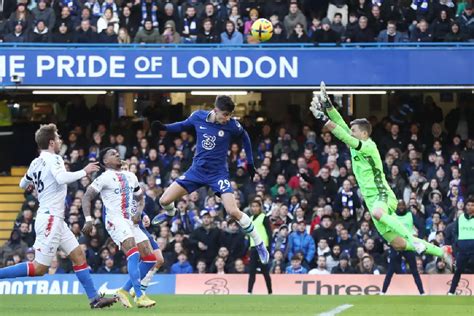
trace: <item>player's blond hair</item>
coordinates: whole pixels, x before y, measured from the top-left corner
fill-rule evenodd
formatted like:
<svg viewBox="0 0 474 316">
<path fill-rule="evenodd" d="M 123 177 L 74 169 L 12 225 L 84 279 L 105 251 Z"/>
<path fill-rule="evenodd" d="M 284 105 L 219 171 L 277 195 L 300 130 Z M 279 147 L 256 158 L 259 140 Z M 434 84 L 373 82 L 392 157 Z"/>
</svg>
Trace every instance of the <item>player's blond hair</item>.
<svg viewBox="0 0 474 316">
<path fill-rule="evenodd" d="M 43 150 L 49 148 L 49 145 L 50 141 L 54 141 L 56 139 L 56 135 L 58 130 L 56 125 L 52 123 L 48 124 L 39 126 L 41 127 L 35 132 L 35 140 L 39 148 Z"/>
</svg>

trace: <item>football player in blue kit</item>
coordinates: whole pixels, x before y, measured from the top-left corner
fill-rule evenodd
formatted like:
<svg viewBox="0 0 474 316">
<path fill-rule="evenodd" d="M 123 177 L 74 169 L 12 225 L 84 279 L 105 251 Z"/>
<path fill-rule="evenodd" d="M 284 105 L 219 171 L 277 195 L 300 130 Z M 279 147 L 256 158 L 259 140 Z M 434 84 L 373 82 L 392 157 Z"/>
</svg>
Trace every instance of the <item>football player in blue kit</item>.
<svg viewBox="0 0 474 316">
<path fill-rule="evenodd" d="M 233 100 L 228 96 L 217 96 L 214 109 L 209 111 L 201 110 L 195 111 L 186 120 L 170 124 L 164 124 L 159 121 L 152 121 L 152 132 L 155 134 L 162 130 L 172 133 L 177 133 L 194 129 L 196 133 L 196 150 L 191 167 L 165 190 L 159 201 L 165 212 L 158 215 L 152 220 L 153 225 L 160 224 L 166 221 L 176 213 L 175 201 L 205 185 L 209 186 L 222 200 L 224 207 L 229 215 L 238 222 L 242 228 L 254 241 L 261 261 L 265 264 L 269 262 L 269 254 L 262 240 L 255 229 L 248 215 L 240 211 L 237 206 L 229 178 L 227 159 L 227 153 L 232 138 L 238 137 L 242 139 L 248 162 L 248 171 L 252 179 L 255 174 L 251 142 L 248 134 L 238 121 L 231 117 L 235 107 Z"/>
</svg>

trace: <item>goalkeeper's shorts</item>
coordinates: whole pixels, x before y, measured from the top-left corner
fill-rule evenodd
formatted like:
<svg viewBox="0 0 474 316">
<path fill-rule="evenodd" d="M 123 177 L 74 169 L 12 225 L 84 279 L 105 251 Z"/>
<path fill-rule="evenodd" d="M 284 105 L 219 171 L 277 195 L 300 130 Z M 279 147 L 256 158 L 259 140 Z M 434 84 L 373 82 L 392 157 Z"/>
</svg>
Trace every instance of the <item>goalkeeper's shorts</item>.
<svg viewBox="0 0 474 316">
<path fill-rule="evenodd" d="M 397 236 L 393 234 L 386 234 L 391 232 L 390 228 L 373 217 L 373 211 L 377 208 L 381 208 L 386 214 L 393 215 L 397 209 L 398 201 L 396 197 L 390 194 L 382 194 L 376 196 L 365 198 L 366 204 L 372 217 L 373 222 L 376 228 L 380 235 L 384 237 L 389 243 Z"/>
</svg>

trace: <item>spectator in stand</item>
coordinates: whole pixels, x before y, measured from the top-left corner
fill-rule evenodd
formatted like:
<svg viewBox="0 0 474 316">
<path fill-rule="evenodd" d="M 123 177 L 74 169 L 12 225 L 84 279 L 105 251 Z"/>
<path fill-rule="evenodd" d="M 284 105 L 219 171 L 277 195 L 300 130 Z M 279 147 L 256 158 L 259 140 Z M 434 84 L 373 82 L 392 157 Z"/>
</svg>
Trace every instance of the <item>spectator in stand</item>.
<svg viewBox="0 0 474 316">
<path fill-rule="evenodd" d="M 242 19 L 241 15 L 239 11 L 239 7 L 237 5 L 233 5 L 230 10 L 229 19 L 231 21 L 235 24 L 236 28 L 239 32 L 243 32 L 244 30 L 244 23 Z"/>
<path fill-rule="evenodd" d="M 215 32 L 213 25 L 212 20 L 208 18 L 207 18 L 203 20 L 202 25 L 202 29 L 198 35 L 196 43 L 206 44 L 219 43 L 220 43 L 220 35 Z"/>
<path fill-rule="evenodd" d="M 82 22 L 81 20 L 81 25 L 78 31 L 76 32 L 74 41 L 77 43 L 96 43 L 98 42 L 98 38 L 97 34 L 92 28 L 89 20 L 83 20 Z"/>
<path fill-rule="evenodd" d="M 56 18 L 54 10 L 49 6 L 48 0 L 38 0 L 37 2 L 37 6 L 31 11 L 36 21 L 41 20 L 43 20 L 49 30 L 51 31 L 54 29 Z"/>
<path fill-rule="evenodd" d="M 380 32 L 377 39 L 377 42 L 393 43 L 400 42 L 405 42 L 409 41 L 405 34 L 397 31 L 396 21 L 389 21 L 387 24 L 387 29 Z"/>
<path fill-rule="evenodd" d="M 446 34 L 445 38 L 444 39 L 445 42 L 464 42 L 468 40 L 468 38 L 465 33 L 461 32 L 460 26 L 458 22 L 453 22 L 450 27 L 450 32 Z"/>
<path fill-rule="evenodd" d="M 336 43 L 340 42 L 341 39 L 339 34 L 333 30 L 331 28 L 330 21 L 328 18 L 324 18 L 321 23 L 322 27 L 314 32 L 312 40 L 316 43 Z"/>
<path fill-rule="evenodd" d="M 115 274 L 120 272 L 118 268 L 113 265 L 115 265 L 114 260 L 112 257 L 106 257 L 102 266 L 98 269 L 96 273 L 99 274 Z"/>
<path fill-rule="evenodd" d="M 352 5 L 351 7 L 351 11 L 356 12 L 356 14 L 360 17 L 362 16 L 369 17 L 371 8 L 369 1 L 372 1 L 370 0 L 355 0 Z"/>
<path fill-rule="evenodd" d="M 159 24 L 158 19 L 158 5 L 156 0 L 142 0 L 141 3 L 141 25 L 145 25 L 146 21 L 148 20 L 152 22 L 152 28 L 158 28 Z"/>
<path fill-rule="evenodd" d="M 253 8 L 249 13 L 249 20 L 244 23 L 244 34 L 245 36 L 249 36 L 251 31 L 252 24 L 259 18 L 259 12 L 257 9 Z"/>
<path fill-rule="evenodd" d="M 381 12 L 381 7 L 378 5 L 373 5 L 371 9 L 371 13 L 368 17 L 369 28 L 373 31 L 373 34 L 379 34 L 382 30 L 386 29 L 387 25 L 388 22 L 382 17 Z M 397 21 L 398 20 L 390 20 L 393 21 L 396 25 Z"/>
<path fill-rule="evenodd" d="M 27 32 L 34 27 L 34 18 L 33 16 L 27 8 L 26 3 L 20 3 L 22 2 L 18 3 L 15 11 L 11 13 L 7 23 L 7 30 L 12 31 L 14 31 L 15 26 L 19 24 L 20 21 L 23 27 L 23 31 Z"/>
<path fill-rule="evenodd" d="M 297 23 L 293 31 L 289 37 L 288 40 L 289 43 L 308 43 L 309 41 L 309 39 L 307 35 L 304 27 L 301 23 Z"/>
<path fill-rule="evenodd" d="M 149 20 L 145 21 L 144 26 L 141 30 L 138 31 L 134 39 L 134 43 L 147 44 L 153 44 L 160 43 L 161 41 L 161 37 L 158 30 L 159 29 L 153 28 L 153 24 L 152 20 Z"/>
<path fill-rule="evenodd" d="M 327 275 L 331 273 L 327 270 L 326 260 L 326 257 L 321 255 L 317 257 L 317 267 L 309 271 L 308 274 L 313 275 Z"/>
<path fill-rule="evenodd" d="M 411 32 L 410 41 L 413 42 L 432 42 L 433 40 L 433 36 L 430 30 L 429 31 L 429 26 L 428 22 L 424 19 L 423 19 L 418 22 L 416 29 L 415 29 Z"/>
<path fill-rule="evenodd" d="M 465 6 L 463 13 L 458 17 L 457 21 L 461 27 L 461 31 L 470 39 L 474 39 L 474 17 L 473 4 L 467 3 Z"/>
<path fill-rule="evenodd" d="M 345 27 L 346 26 L 348 22 L 348 16 L 349 6 L 348 8 L 349 1 L 347 0 L 329 0 L 329 4 L 327 12 L 327 17 L 331 18 L 335 16 L 336 13 L 341 13 L 342 17 L 342 23 Z"/>
<path fill-rule="evenodd" d="M 125 5 L 122 9 L 119 16 L 119 27 L 121 28 L 125 28 L 128 32 L 129 35 L 133 38 L 137 33 L 139 29 L 140 25 L 140 12 L 137 6 L 128 7 L 130 6 Z"/>
<path fill-rule="evenodd" d="M 119 29 L 119 22 L 118 17 L 114 14 L 112 9 L 108 7 L 109 8 L 106 8 L 103 14 L 99 19 L 97 23 L 97 33 L 100 34 L 103 30 L 107 29 L 110 23 L 114 23 L 114 33 L 117 34 Z"/>
<path fill-rule="evenodd" d="M 181 33 L 181 38 L 182 36 L 183 43 L 196 43 L 197 38 L 199 31 L 199 26 L 198 28 L 199 22 L 197 16 L 196 8 L 194 6 L 190 6 L 188 7 L 187 7 L 185 12 L 185 16 L 183 20 L 183 29 Z"/>
<path fill-rule="evenodd" d="M 14 27 L 13 31 L 10 33 L 4 36 L 4 42 L 14 42 L 18 43 L 27 42 L 28 38 L 28 37 L 24 29 L 23 23 L 19 20 L 18 22 Z"/>
<path fill-rule="evenodd" d="M 306 231 L 306 223 L 303 221 L 299 221 L 297 224 L 297 230 L 293 232 L 289 235 L 288 242 L 288 259 L 293 258 L 296 253 L 300 252 L 302 253 L 305 264 L 309 264 L 313 260 L 315 253 L 315 249 L 316 249 L 314 241 L 311 237 Z"/>
<path fill-rule="evenodd" d="M 109 43 L 114 44 L 118 43 L 118 37 L 116 31 L 115 33 L 115 29 L 118 24 L 113 22 L 109 22 L 106 29 L 102 30 L 102 31 L 99 35 L 99 42 L 102 43 Z"/>
<path fill-rule="evenodd" d="M 243 44 L 243 35 L 239 31 L 235 29 L 235 25 L 232 21 L 228 20 L 225 25 L 225 31 L 221 33 L 221 43 L 223 44 L 234 45 L 238 45 Z"/>
<path fill-rule="evenodd" d="M 341 36 L 346 32 L 344 25 L 342 23 L 342 14 L 340 13 L 336 13 L 334 16 L 334 17 L 331 24 L 331 29 L 333 30 Z"/>
<path fill-rule="evenodd" d="M 199 259 L 204 259 L 207 265 L 209 266 L 217 255 L 218 250 L 219 246 L 219 242 L 220 232 L 218 228 L 214 227 L 212 218 L 208 210 L 202 210 L 200 215 L 202 222 L 202 226 L 196 229 L 191 233 L 190 237 L 190 241 L 194 248 L 194 252 L 198 260 Z"/>
<path fill-rule="evenodd" d="M 359 42 L 373 42 L 375 41 L 375 37 L 372 31 L 368 26 L 368 21 L 367 17 L 363 16 L 359 18 L 358 22 L 358 26 L 350 36 L 346 40 L 346 42 L 350 42 L 354 43 Z"/>
<path fill-rule="evenodd" d="M 56 16 L 56 20 L 55 29 L 57 30 L 61 24 L 65 23 L 67 26 L 68 30 L 73 30 L 74 28 L 74 23 L 73 18 L 72 18 L 70 9 L 66 6 L 61 8 L 60 17 Z"/>
<path fill-rule="evenodd" d="M 51 36 L 48 28 L 43 20 L 37 20 L 36 25 L 30 34 L 28 38 L 29 43 L 30 42 L 41 43 L 47 43 L 51 42 Z"/>
<path fill-rule="evenodd" d="M 182 29 L 181 22 L 173 4 L 169 2 L 164 5 L 163 13 L 159 16 L 160 33 L 164 31 L 164 27 L 168 21 L 171 21 L 175 23 L 175 28 L 177 32 L 181 32 Z"/>
<path fill-rule="evenodd" d="M 355 269 L 351 267 L 350 262 L 350 258 L 348 254 L 344 253 L 340 255 L 338 265 L 331 270 L 331 274 L 354 274 L 356 273 Z"/>
<path fill-rule="evenodd" d="M 173 274 L 188 274 L 193 273 L 193 269 L 189 261 L 185 252 L 182 252 L 177 256 L 178 262 L 174 263 L 171 267 L 170 273 Z"/>
<path fill-rule="evenodd" d="M 433 41 L 436 42 L 443 42 L 447 34 L 450 32 L 452 20 L 448 17 L 448 15 L 447 11 L 443 10 L 441 10 L 438 17 L 432 22 L 431 27 L 433 35 Z"/>
<path fill-rule="evenodd" d="M 303 13 L 299 10 L 298 5 L 297 3 L 293 2 L 289 4 L 289 11 L 288 15 L 285 16 L 284 21 L 285 30 L 287 35 L 291 35 L 295 27 L 298 23 L 302 25 L 303 29 L 306 30 L 307 28 L 307 20 Z"/>
<path fill-rule="evenodd" d="M 81 11 L 81 15 L 76 16 L 73 20 L 74 24 L 74 28 L 77 29 L 79 28 L 82 20 L 89 20 L 93 29 L 96 30 L 97 30 L 96 26 L 97 24 L 98 18 L 92 15 L 90 9 L 86 7 L 84 7 Z"/>
<path fill-rule="evenodd" d="M 90 10 L 92 15 L 97 19 L 101 16 L 103 12 L 102 13 L 100 2 L 97 0 L 85 0 L 84 3 L 84 7 L 89 9 Z"/>
<path fill-rule="evenodd" d="M 127 28 L 122 27 L 122 28 L 119 29 L 119 32 L 117 38 L 117 42 L 121 44 L 129 44 L 133 41 L 131 41 L 131 37 L 128 32 Z M 117 149 L 121 155 L 122 159 L 125 158 L 124 151 L 120 150 L 122 147 L 118 147 L 121 146 L 126 147 L 119 143 L 118 144 Z"/>
<path fill-rule="evenodd" d="M 300 256 L 301 255 L 294 255 L 291 259 L 290 263 L 291 263 L 286 269 L 286 274 L 307 274 L 307 269 L 300 264 L 302 264 L 302 260 Z"/>
</svg>

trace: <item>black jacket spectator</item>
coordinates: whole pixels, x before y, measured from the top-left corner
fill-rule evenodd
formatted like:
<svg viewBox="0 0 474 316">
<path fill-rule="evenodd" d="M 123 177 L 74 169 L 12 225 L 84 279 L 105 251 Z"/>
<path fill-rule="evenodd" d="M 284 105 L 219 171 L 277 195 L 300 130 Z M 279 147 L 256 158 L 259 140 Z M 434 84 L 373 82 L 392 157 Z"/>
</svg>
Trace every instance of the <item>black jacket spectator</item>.
<svg viewBox="0 0 474 316">
<path fill-rule="evenodd" d="M 217 255 L 219 247 L 220 232 L 218 228 L 213 227 L 205 228 L 201 226 L 193 231 L 190 237 L 190 242 L 194 245 L 195 259 L 201 259 L 205 260 L 207 265 L 210 266 L 214 259 Z M 203 245 L 206 247 L 199 247 Z"/>
<path fill-rule="evenodd" d="M 428 28 L 428 24 L 425 20 L 421 20 L 418 24 L 417 28 L 411 33 L 410 37 L 410 41 L 413 42 L 432 42 L 433 40 L 433 36 L 431 32 L 430 32 Z"/>
<path fill-rule="evenodd" d="M 468 40 L 468 36 L 464 33 L 462 32 L 458 23 L 456 21 L 454 24 L 453 22 L 450 28 L 450 32 L 446 34 L 445 38 L 444 39 L 445 42 L 464 42 Z"/>
<path fill-rule="evenodd" d="M 47 26 L 46 26 L 44 21 L 40 20 L 39 20 L 33 31 L 30 33 L 29 38 L 29 42 L 42 43 L 46 43 L 51 42 L 51 35 Z"/>
<path fill-rule="evenodd" d="M 98 39 L 100 43 L 116 43 L 118 42 L 117 38 L 117 34 L 114 32 L 114 28 L 113 24 L 109 24 L 109 25 L 106 30 L 105 28 L 98 36 Z"/>
<path fill-rule="evenodd" d="M 433 41 L 438 42 L 443 42 L 446 36 L 450 31 L 451 27 L 451 21 L 448 17 L 446 11 L 442 11 L 441 10 L 440 15 L 437 19 L 435 19 L 431 25 L 431 27 L 433 35 Z"/>
<path fill-rule="evenodd" d="M 18 43 L 27 42 L 28 38 L 26 33 L 23 28 L 23 24 L 22 23 L 18 23 L 12 32 L 4 36 L 4 42 L 14 42 Z"/>
<path fill-rule="evenodd" d="M 336 43 L 340 42 L 340 34 L 331 29 L 328 19 L 323 19 L 322 25 L 321 29 L 316 30 L 313 34 L 313 38 L 312 38 L 315 43 Z"/>
<path fill-rule="evenodd" d="M 52 38 L 52 42 L 55 43 L 73 43 L 75 39 L 75 32 L 68 30 L 67 26 L 66 24 L 62 24 L 57 31 L 58 32 L 53 33 Z"/>
<path fill-rule="evenodd" d="M 219 43 L 221 39 L 220 38 L 220 34 L 214 31 L 215 29 L 210 19 L 205 19 L 202 24 L 202 29 L 200 33 L 198 34 L 196 43 L 210 44 L 213 43 Z"/>
<path fill-rule="evenodd" d="M 230 228 L 225 231 L 221 233 L 220 240 L 220 247 L 226 247 L 229 251 L 229 260 L 233 262 L 234 261 L 239 258 L 241 258 L 245 255 L 247 248 L 247 243 L 245 239 L 245 235 L 240 231 L 238 225 L 235 230 Z M 268 221 L 268 217 L 264 219 Z"/>
<path fill-rule="evenodd" d="M 125 6 L 122 10 L 119 19 L 119 24 L 120 28 L 126 28 L 128 31 L 129 35 L 133 38 L 137 33 L 139 29 L 140 25 L 140 10 L 139 6 L 132 6 L 132 8 Z"/>
</svg>

